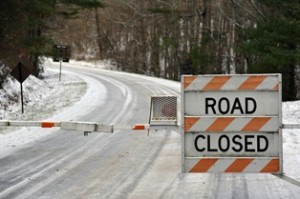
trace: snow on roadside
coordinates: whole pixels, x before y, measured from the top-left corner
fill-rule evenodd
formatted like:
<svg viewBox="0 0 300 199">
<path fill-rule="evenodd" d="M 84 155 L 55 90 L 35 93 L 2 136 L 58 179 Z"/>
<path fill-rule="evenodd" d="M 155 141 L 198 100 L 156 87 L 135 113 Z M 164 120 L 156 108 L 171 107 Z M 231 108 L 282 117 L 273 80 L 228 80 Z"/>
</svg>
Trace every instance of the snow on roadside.
<svg viewBox="0 0 300 199">
<path fill-rule="evenodd" d="M 24 114 L 21 114 L 20 84 L 14 78 L 10 77 L 0 90 L 0 120 L 33 120 L 37 121 L 42 120 L 46 120 L 54 115 L 58 114 L 64 109 L 78 103 L 87 91 L 87 83 L 81 78 L 73 74 L 67 74 L 63 73 L 61 82 L 58 81 L 58 72 L 50 71 L 45 72 L 43 81 L 32 76 L 29 76 L 27 80 L 23 83 L 24 103 Z M 26 127 L 18 128 L 14 127 L 4 128 L 0 128 L 0 157 L 8 155 L 24 146 L 24 145 L 56 131 L 58 129 L 50 129 L 42 130 L 39 128 L 32 128 Z"/>
<path fill-rule="evenodd" d="M 45 72 L 43 80 L 38 79 L 31 75 L 23 84 L 24 108 L 24 114 L 21 113 L 20 83 L 15 80 L 11 76 L 0 91 L 0 103 L 1 107 L 0 112 L 0 120 L 43 120 L 50 117 L 59 110 L 76 102 L 79 101 L 86 91 L 87 85 L 83 80 L 73 75 L 63 74 L 61 83 L 58 80 L 58 74 L 53 72 Z M 0 129 L 0 133 L 4 133 L 7 132 Z"/>
<path fill-rule="evenodd" d="M 62 81 L 58 83 L 58 71 L 59 65 L 58 63 L 54 63 L 50 60 L 46 60 L 44 64 L 46 73 L 44 80 L 39 80 L 31 76 L 23 83 L 24 87 L 24 95 L 27 95 L 26 99 L 27 103 L 25 107 L 25 112 L 22 116 L 20 101 L 12 102 L 4 98 L 8 93 L 15 97 L 19 91 L 19 83 L 9 79 L 9 81 L 4 89 L 0 89 L 0 101 L 7 106 L 6 111 L 2 112 L 0 116 L 5 120 L 35 120 L 66 121 L 83 119 L 81 117 L 93 110 L 95 105 L 106 101 L 107 89 L 98 81 L 85 75 L 81 75 L 70 72 L 63 71 L 62 76 Z M 37 142 L 42 138 L 48 135 L 59 132 L 57 128 L 49 129 L 43 129 L 36 127 L 26 127 L 18 128 L 10 127 L 8 128 L 0 128 L 0 158 L 7 156 L 29 144 Z"/>
<path fill-rule="evenodd" d="M 92 61 L 86 62 L 88 61 L 82 61 L 70 60 L 69 64 L 74 65 L 76 65 L 78 67 L 86 67 L 102 69 L 113 70 L 117 70 L 117 68 L 115 67 L 113 62 L 109 60 L 98 60 Z M 51 59 L 46 59 L 46 62 L 51 63 Z"/>
<path fill-rule="evenodd" d="M 298 167 L 299 169 L 300 161 L 300 129 L 284 129 L 283 132 L 283 164 L 284 162 L 283 169 L 287 176 L 292 176 L 295 178 L 299 181 L 300 181 L 300 173 Z M 282 112 L 283 124 L 300 124 L 300 101 L 295 101 L 293 102 L 284 102 L 282 105 Z"/>
</svg>

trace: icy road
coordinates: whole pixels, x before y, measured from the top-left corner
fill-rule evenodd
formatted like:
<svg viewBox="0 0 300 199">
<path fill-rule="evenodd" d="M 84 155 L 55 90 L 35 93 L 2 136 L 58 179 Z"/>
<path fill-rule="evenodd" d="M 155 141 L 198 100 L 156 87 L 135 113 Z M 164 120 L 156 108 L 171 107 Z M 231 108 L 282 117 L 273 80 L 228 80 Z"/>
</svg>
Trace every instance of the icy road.
<svg viewBox="0 0 300 199">
<path fill-rule="evenodd" d="M 93 199 L 110 198 L 135 198 L 139 199 L 156 198 L 221 198 L 256 198 L 269 199 L 280 198 L 300 198 L 300 188 L 270 174 L 181 174 L 181 149 L 180 132 L 174 131 L 163 131 L 151 132 L 149 137 L 145 131 L 136 132 L 125 130 L 119 130 L 112 134 L 102 133 L 93 133 L 84 138 L 83 132 L 73 132 L 57 130 L 51 130 L 47 134 L 17 150 L 0 157 L 0 199 L 34 199 L 38 198 L 55 199 L 89 198 Z M 96 122 L 108 124 L 131 125 L 138 123 L 147 123 L 149 118 L 150 96 L 155 95 L 175 95 L 180 97 L 180 84 L 165 80 L 112 71 L 80 67 L 64 63 L 63 72 L 73 73 L 87 82 L 88 89 L 81 101 L 68 108 L 57 117 L 62 120 L 67 119 Z M 300 131 L 285 130 L 284 135 L 284 171 L 296 180 L 300 180 L 300 149 L 299 145 Z M 286 112 L 282 115 L 288 121 L 299 120 L 299 104 L 287 103 L 283 106 Z M 59 65 L 48 63 L 48 69 L 57 69 Z M 48 131 L 35 128 L 30 130 L 35 132 Z"/>
</svg>

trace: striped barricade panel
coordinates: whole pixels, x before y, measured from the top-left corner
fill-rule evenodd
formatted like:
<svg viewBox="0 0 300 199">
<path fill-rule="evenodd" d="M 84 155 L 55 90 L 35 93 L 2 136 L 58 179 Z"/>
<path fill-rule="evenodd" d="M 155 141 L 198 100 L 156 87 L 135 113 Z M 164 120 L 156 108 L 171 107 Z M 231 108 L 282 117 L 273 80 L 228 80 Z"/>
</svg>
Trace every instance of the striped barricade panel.
<svg viewBox="0 0 300 199">
<path fill-rule="evenodd" d="M 253 75 L 184 75 L 182 78 L 182 107 L 183 139 L 182 143 L 183 169 L 184 172 L 234 173 L 278 173 L 282 172 L 282 155 L 281 112 L 281 74 L 255 74 Z"/>
<path fill-rule="evenodd" d="M 199 90 L 206 91 L 229 90 L 234 90 L 239 91 L 246 90 L 271 90 L 278 91 L 279 87 L 278 82 L 278 75 L 254 75 L 248 76 L 250 75 L 238 76 L 227 75 L 213 76 L 209 75 L 207 76 L 184 76 L 183 82 L 184 90 L 187 91 Z"/>
<path fill-rule="evenodd" d="M 202 116 L 204 117 L 184 116 L 184 130 L 187 134 L 187 132 L 196 132 L 200 131 L 209 132 L 273 132 L 279 130 L 279 117 L 233 117 L 235 116 L 227 117 L 208 117 Z"/>
<path fill-rule="evenodd" d="M 185 172 L 200 173 L 279 173 L 279 157 L 259 158 L 254 158 L 248 157 L 250 158 L 186 158 Z"/>
</svg>

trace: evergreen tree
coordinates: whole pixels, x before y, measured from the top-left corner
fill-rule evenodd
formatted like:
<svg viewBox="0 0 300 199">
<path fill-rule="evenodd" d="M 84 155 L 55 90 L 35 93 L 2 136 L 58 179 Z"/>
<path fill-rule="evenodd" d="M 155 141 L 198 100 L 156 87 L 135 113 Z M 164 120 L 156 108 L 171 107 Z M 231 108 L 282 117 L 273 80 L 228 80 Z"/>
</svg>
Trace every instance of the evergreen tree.
<svg viewBox="0 0 300 199">
<path fill-rule="evenodd" d="M 244 40 L 239 44 L 239 48 L 244 55 L 248 62 L 248 73 L 282 73 L 283 81 L 283 101 L 291 100 L 295 100 L 299 98 L 297 91 L 297 83 L 296 81 L 299 76 L 297 72 L 299 68 L 300 58 L 300 53 L 299 49 L 300 45 L 300 4 L 299 0 L 260 0 L 263 15 L 256 15 L 260 17 L 255 22 L 253 26 L 241 31 L 242 35 L 241 36 Z"/>
<path fill-rule="evenodd" d="M 47 23 L 51 17 L 56 15 L 73 16 L 81 9 L 86 8 L 91 8 L 104 7 L 104 4 L 99 0 L 62 0 L 58 1 L 54 0 L 28 0 L 24 1 L 20 0 L 9 0 L 5 1 L 0 1 L 0 60 L 4 62 L 7 66 L 12 67 L 20 59 L 32 68 L 33 75 L 38 76 L 40 71 L 38 59 L 39 56 L 44 55 L 51 51 L 52 44 L 51 43 L 51 39 L 47 36 L 43 35 Z M 56 4 L 65 4 L 64 10 L 56 10 Z"/>
</svg>

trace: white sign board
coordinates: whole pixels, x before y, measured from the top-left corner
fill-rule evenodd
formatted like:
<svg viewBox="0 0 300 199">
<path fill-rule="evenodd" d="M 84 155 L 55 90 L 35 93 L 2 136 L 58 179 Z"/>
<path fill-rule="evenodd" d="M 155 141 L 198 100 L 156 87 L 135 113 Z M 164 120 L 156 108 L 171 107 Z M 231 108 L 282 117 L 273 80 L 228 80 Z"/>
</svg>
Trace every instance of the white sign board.
<svg viewBox="0 0 300 199">
<path fill-rule="evenodd" d="M 261 74 L 259 75 L 202 75 L 196 76 L 186 75 L 182 76 L 182 117 L 183 125 L 182 154 L 183 172 L 206 172 L 221 173 L 226 172 L 279 173 L 282 171 L 282 137 L 280 128 L 281 124 L 281 74 Z"/>
</svg>

